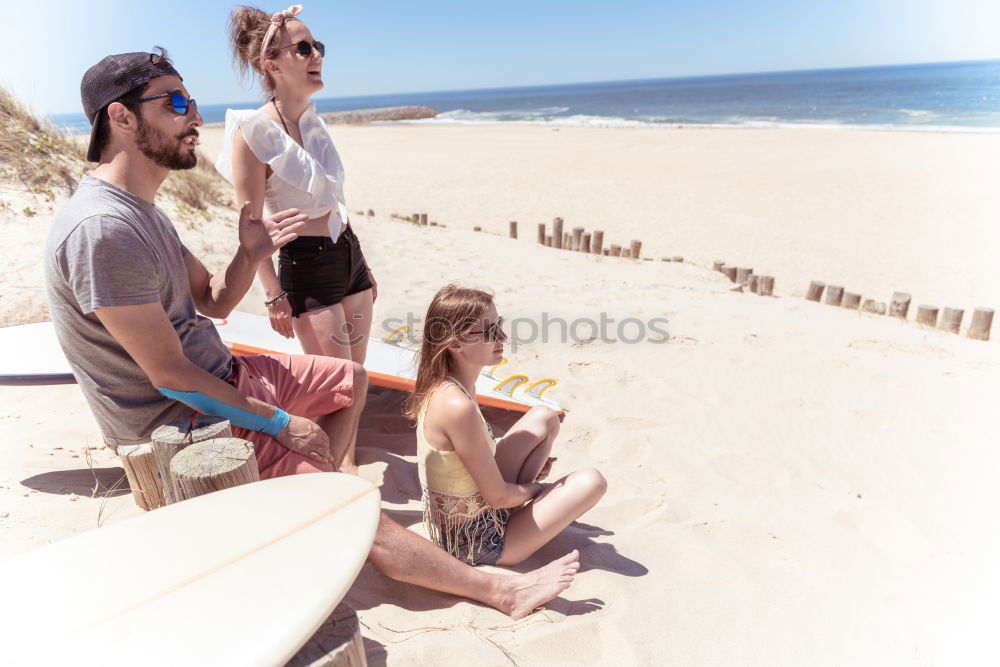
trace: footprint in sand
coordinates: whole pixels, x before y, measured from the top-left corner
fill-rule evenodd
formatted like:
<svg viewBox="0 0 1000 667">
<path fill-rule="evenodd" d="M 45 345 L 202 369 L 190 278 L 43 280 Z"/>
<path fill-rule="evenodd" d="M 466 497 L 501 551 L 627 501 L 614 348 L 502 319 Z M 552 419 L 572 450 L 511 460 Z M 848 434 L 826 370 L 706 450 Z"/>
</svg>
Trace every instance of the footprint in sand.
<svg viewBox="0 0 1000 667">
<path fill-rule="evenodd" d="M 715 457 L 711 461 L 711 465 L 716 472 L 727 479 L 751 486 L 780 486 L 787 485 L 790 480 L 790 472 L 787 466 L 774 460 L 753 455 L 741 454 L 729 454 Z"/>
</svg>

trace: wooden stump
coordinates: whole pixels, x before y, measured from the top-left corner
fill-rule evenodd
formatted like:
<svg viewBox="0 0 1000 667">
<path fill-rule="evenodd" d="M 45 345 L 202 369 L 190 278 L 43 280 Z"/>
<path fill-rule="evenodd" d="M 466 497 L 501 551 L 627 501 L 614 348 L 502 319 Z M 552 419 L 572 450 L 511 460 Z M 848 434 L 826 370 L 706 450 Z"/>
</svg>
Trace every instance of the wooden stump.
<svg viewBox="0 0 1000 667">
<path fill-rule="evenodd" d="M 812 281 L 807 291 L 806 299 L 812 301 L 819 302 L 825 287 L 826 287 L 825 283 L 818 281 Z"/>
<path fill-rule="evenodd" d="M 939 311 L 937 307 L 925 305 L 920 305 L 917 310 L 916 321 L 919 324 L 936 328 Z"/>
<path fill-rule="evenodd" d="M 571 232 L 564 232 L 563 237 L 563 241 L 560 249 L 570 249 L 571 243 Z"/>
<path fill-rule="evenodd" d="M 629 248 L 622 248 L 621 253 L 620 257 L 627 258 L 631 257 L 631 252 Z"/>
<path fill-rule="evenodd" d="M 253 445 L 247 441 L 238 438 L 226 437 L 208 440 L 189 446 L 175 456 L 170 464 L 171 478 L 179 500 L 184 500 L 215 491 L 233 487 L 260 480 Z"/>
<path fill-rule="evenodd" d="M 517 239 L 517 221 L 509 221 L 509 236 L 513 239 Z"/>
<path fill-rule="evenodd" d="M 673 256 L 671 261 L 678 263 L 683 263 L 684 261 L 684 257 L 682 256 Z"/>
<path fill-rule="evenodd" d="M 862 296 L 856 293 L 845 292 L 840 305 L 845 308 L 856 310 L 859 308 Z"/>
<path fill-rule="evenodd" d="M 737 278 L 737 267 L 727 265 L 723 267 L 723 272 L 732 282 L 736 282 Z"/>
<path fill-rule="evenodd" d="M 117 447 L 117 453 L 120 458 L 131 489 L 134 501 L 141 509 L 148 511 L 158 508 L 166 504 L 163 494 L 163 490 L 156 459 L 151 442 L 137 445 Z"/>
<path fill-rule="evenodd" d="M 366 217 L 370 220 L 374 215 L 374 211 L 372 209 L 368 209 L 366 213 Z"/>
<path fill-rule="evenodd" d="M 413 213 L 410 219 L 411 222 L 415 224 L 419 224 L 420 217 L 420 213 Z"/>
<path fill-rule="evenodd" d="M 964 313 L 964 309 L 958 309 L 945 307 L 942 312 L 939 323 L 939 328 L 952 333 L 959 333 L 960 328 Z"/>
<path fill-rule="evenodd" d="M 638 259 L 640 256 L 641 248 L 642 244 L 641 240 L 631 240 L 631 248 L 630 257 Z"/>
<path fill-rule="evenodd" d="M 722 269 L 725 264 L 725 262 L 721 261 L 714 261 L 713 264 L 713 271 L 721 272 Z"/>
<path fill-rule="evenodd" d="M 572 232 L 571 247 L 572 251 L 579 251 L 581 247 L 583 234 L 584 234 L 584 227 L 577 226 L 573 228 Z"/>
<path fill-rule="evenodd" d="M 560 216 L 553 219 L 553 242 L 556 248 L 562 248 L 563 238 L 563 220 Z"/>
<path fill-rule="evenodd" d="M 180 500 L 176 488 L 171 480 L 170 469 L 171 460 L 183 449 L 193 444 L 216 438 L 232 438 L 230 423 L 226 420 L 216 417 L 201 415 L 193 422 L 189 419 L 180 420 L 157 428 L 152 435 L 152 447 L 156 460 L 164 498 L 167 505 Z"/>
<path fill-rule="evenodd" d="M 286 667 L 366 667 L 366 657 L 358 619 L 355 611 L 345 604 L 341 602 L 334 611 L 313 636 L 286 665 Z"/>
<path fill-rule="evenodd" d="M 976 308 L 973 313 L 971 322 L 967 332 L 967 337 L 977 340 L 989 341 L 991 327 L 994 315 L 994 310 L 987 308 Z"/>
<path fill-rule="evenodd" d="M 474 226 L 473 231 L 476 232 L 481 232 L 482 230 L 481 226 Z"/>
<path fill-rule="evenodd" d="M 911 299 L 910 293 L 894 292 L 892 298 L 889 308 L 889 315 L 895 317 L 902 319 L 906 319 Z"/>
<path fill-rule="evenodd" d="M 748 282 L 749 278 L 753 273 L 753 269 L 746 267 L 736 267 L 736 276 L 735 280 L 739 285 L 743 286 Z"/>
<path fill-rule="evenodd" d="M 546 225 L 543 223 L 539 223 L 537 227 L 537 238 L 539 244 L 546 245 L 546 237 L 547 239 L 546 230 Z"/>
<path fill-rule="evenodd" d="M 773 296 L 774 280 L 774 276 L 761 276 L 759 284 L 759 294 L 762 296 Z"/>
<path fill-rule="evenodd" d="M 844 287 L 831 285 L 827 289 L 827 295 L 825 300 L 825 304 L 838 306 L 842 303 Z"/>
<path fill-rule="evenodd" d="M 554 242 L 553 237 L 552 235 L 546 235 L 545 244 L 546 247 L 552 247 Z"/>
<path fill-rule="evenodd" d="M 428 214 L 426 213 L 421 213 L 419 217 L 419 224 L 422 226 L 428 226 Z"/>
<path fill-rule="evenodd" d="M 611 244 L 610 247 L 610 253 L 609 251 L 610 256 L 614 256 L 617 257 L 621 256 L 621 251 L 622 251 L 621 247 L 617 244 Z"/>
<path fill-rule="evenodd" d="M 760 277 L 756 275 L 750 275 L 747 282 L 750 293 L 758 293 L 759 279 Z"/>
<path fill-rule="evenodd" d="M 438 223 L 434 221 L 430 221 L 429 224 L 429 226 L 438 226 Z"/>
<path fill-rule="evenodd" d="M 598 255 L 603 254 L 603 246 L 604 232 L 601 230 L 594 230 L 592 235 L 591 252 Z"/>
<path fill-rule="evenodd" d="M 580 252 L 589 253 L 591 248 L 591 234 L 586 232 L 582 236 L 579 250 Z"/>
<path fill-rule="evenodd" d="M 603 256 L 609 256 L 610 254 L 610 249 L 608 248 L 603 248 L 602 252 Z"/>
</svg>

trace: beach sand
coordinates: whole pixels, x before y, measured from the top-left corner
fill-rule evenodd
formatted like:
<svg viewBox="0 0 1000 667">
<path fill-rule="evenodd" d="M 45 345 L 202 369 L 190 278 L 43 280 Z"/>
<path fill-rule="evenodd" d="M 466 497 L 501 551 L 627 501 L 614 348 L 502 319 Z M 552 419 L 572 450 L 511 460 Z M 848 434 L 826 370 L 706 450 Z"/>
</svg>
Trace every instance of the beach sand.
<svg viewBox="0 0 1000 667">
<path fill-rule="evenodd" d="M 495 289 L 498 307 L 523 339 L 503 370 L 559 380 L 548 396 L 566 407 L 554 474 L 594 465 L 610 480 L 605 500 L 525 565 L 530 567 L 579 547 L 584 568 L 573 586 L 545 610 L 517 623 L 490 609 L 388 580 L 367 566 L 347 597 L 361 618 L 370 664 L 655 664 L 706 665 L 979 664 L 993 662 L 992 613 L 1000 588 L 995 572 L 1000 550 L 993 514 L 999 501 L 995 408 L 1000 382 L 1000 347 L 882 317 L 806 302 L 800 297 L 810 279 L 822 279 L 886 301 L 894 290 L 911 291 L 915 304 L 995 307 L 998 291 L 999 136 L 788 130 L 621 130 L 532 127 L 407 125 L 333 128 L 347 170 L 349 209 L 375 209 L 373 221 L 357 215 L 353 222 L 379 284 L 375 336 L 388 318 L 421 317 L 434 291 L 450 279 Z M 108 450 L 93 450 L 100 438 L 76 387 L 0 389 L 0 557 L 138 513 L 128 495 L 90 498 L 95 477 L 113 485 L 117 464 Z M 371 392 L 358 441 L 362 476 L 381 484 L 384 506 L 394 518 L 420 530 L 413 432 L 398 414 L 399 394 Z M 607 243 L 642 239 L 644 255 L 685 255 L 686 263 L 641 262 L 556 251 L 535 243 L 535 225 L 558 215 L 572 226 L 604 229 Z M 186 245 L 217 263 L 235 248 L 234 215 L 178 229 Z M 717 258 L 777 276 L 776 299 L 740 293 L 709 265 Z M 40 256 L 45 215 L 38 215 L 34 234 L 20 233 L 16 247 L 2 239 L 8 265 Z M 414 227 L 388 216 L 426 211 L 448 229 Z M 602 319 L 615 318 L 602 340 L 586 322 Z M 521 222 L 521 239 L 505 239 L 508 220 Z M 257 287 L 242 307 L 262 312 Z M 562 341 L 555 318 L 577 323 Z M 205 130 L 205 151 L 218 144 L 218 130 Z M 527 335 L 550 319 L 548 340 Z M 648 327 L 653 318 L 665 318 L 666 337 Z"/>
</svg>

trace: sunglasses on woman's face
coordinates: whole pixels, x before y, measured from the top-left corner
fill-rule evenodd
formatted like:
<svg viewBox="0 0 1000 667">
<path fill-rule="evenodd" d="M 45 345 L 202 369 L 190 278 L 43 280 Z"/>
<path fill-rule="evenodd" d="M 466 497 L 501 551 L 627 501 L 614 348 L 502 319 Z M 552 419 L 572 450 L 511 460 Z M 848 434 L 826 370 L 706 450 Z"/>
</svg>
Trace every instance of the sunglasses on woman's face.
<svg viewBox="0 0 1000 667">
<path fill-rule="evenodd" d="M 174 112 L 180 115 L 186 115 L 190 109 L 197 110 L 197 103 L 193 98 L 189 98 L 179 91 L 171 91 L 173 92 L 164 93 L 148 97 L 140 98 L 137 102 L 143 103 L 167 97 L 170 97 L 170 106 Z"/>
<path fill-rule="evenodd" d="M 316 41 L 309 42 L 305 40 L 300 41 L 284 47 L 280 47 L 279 50 L 289 48 L 295 48 L 297 53 L 301 56 L 306 58 L 311 56 L 314 47 L 321 57 L 325 57 L 325 46 L 322 42 Z"/>
<path fill-rule="evenodd" d="M 503 333 L 504 318 L 500 317 L 497 322 L 488 325 L 484 330 L 467 332 L 471 334 L 483 334 L 486 341 L 490 342 L 498 340 Z"/>
</svg>

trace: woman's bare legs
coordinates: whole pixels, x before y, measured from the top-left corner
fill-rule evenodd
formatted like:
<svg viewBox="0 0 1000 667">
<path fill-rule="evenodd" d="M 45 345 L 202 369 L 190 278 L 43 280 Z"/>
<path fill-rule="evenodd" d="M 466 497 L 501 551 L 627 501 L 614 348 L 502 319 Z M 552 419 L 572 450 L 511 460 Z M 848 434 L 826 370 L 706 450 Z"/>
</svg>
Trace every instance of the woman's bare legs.
<svg viewBox="0 0 1000 667">
<path fill-rule="evenodd" d="M 345 339 L 350 342 L 351 359 L 357 363 L 364 365 L 366 356 L 369 337 L 372 326 L 373 302 L 371 289 L 345 296 L 341 302 L 343 309 L 346 334 Z"/>
<path fill-rule="evenodd" d="M 391 578 L 443 592 L 476 600 L 502 611 L 516 620 L 525 617 L 535 609 L 556 597 L 571 584 L 579 569 L 579 554 L 576 550 L 533 571 L 518 575 L 506 575 L 490 574 L 466 564 L 431 542 L 387 518 L 383 512 L 368 560 L 380 571 Z"/>
<path fill-rule="evenodd" d="M 526 484 L 533 483 L 551 453 L 553 443 L 558 434 L 560 425 L 557 413 L 552 409 L 536 405 L 516 422 L 498 443 L 495 459 L 504 479 L 510 483 Z"/>
<path fill-rule="evenodd" d="M 571 473 L 557 481 L 525 507 L 515 512 L 506 526 L 503 551 L 497 565 L 514 565 L 524 560 L 557 535 L 571 523 L 595 505 L 606 491 L 607 483 L 602 474 L 592 467 Z"/>
<path fill-rule="evenodd" d="M 351 355 L 351 346 L 349 338 L 342 333 L 346 328 L 346 318 L 343 303 L 304 312 L 292 319 L 293 329 L 301 344 L 304 353 L 309 354 L 334 357 L 354 361 Z"/>
</svg>

